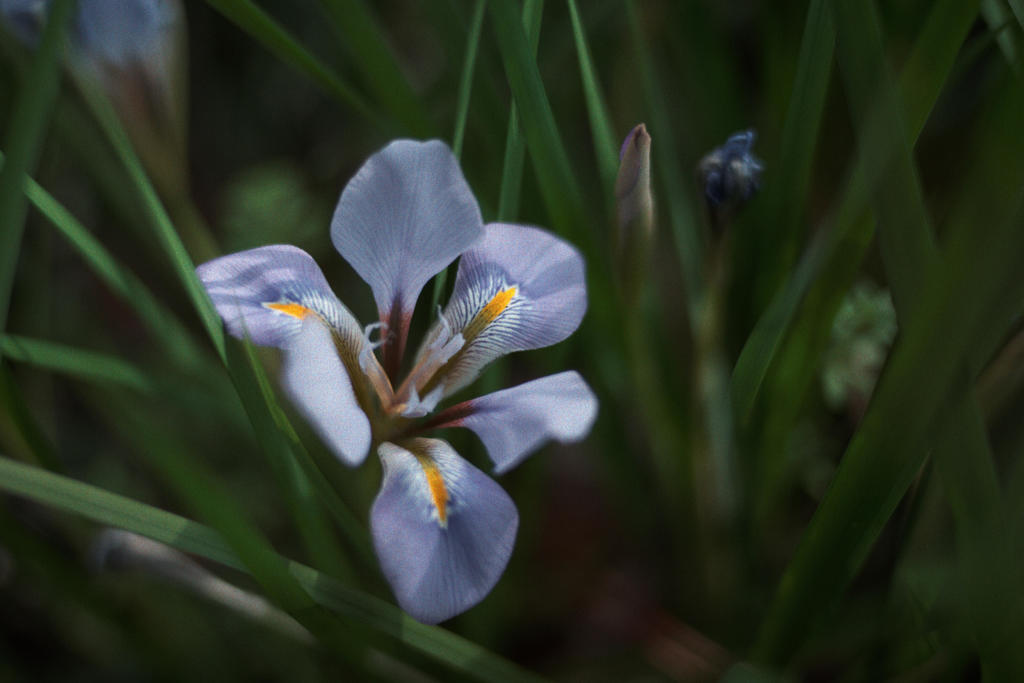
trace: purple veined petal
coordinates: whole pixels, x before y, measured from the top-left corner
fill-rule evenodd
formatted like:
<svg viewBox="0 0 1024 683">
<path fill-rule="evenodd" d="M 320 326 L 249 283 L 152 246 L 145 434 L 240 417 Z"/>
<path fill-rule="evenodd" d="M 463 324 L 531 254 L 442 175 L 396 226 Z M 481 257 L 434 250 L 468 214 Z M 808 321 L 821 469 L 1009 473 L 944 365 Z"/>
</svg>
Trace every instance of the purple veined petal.
<svg viewBox="0 0 1024 683">
<path fill-rule="evenodd" d="M 282 376 L 286 390 L 293 402 L 336 456 L 347 465 L 354 466 L 362 463 L 368 453 L 372 436 L 369 420 L 357 401 L 349 375 L 339 355 L 332 331 L 316 316 L 308 316 L 302 321 L 300 331 L 288 341 L 285 350 Z"/>
<path fill-rule="evenodd" d="M 551 438 L 564 444 L 581 440 L 590 432 L 598 411 L 597 398 L 582 377 L 576 371 L 567 371 L 522 384 L 461 403 L 442 412 L 432 423 L 439 427 L 460 426 L 473 430 L 483 442 L 498 474 L 509 471 Z"/>
<path fill-rule="evenodd" d="M 343 343 L 354 357 L 362 347 L 363 335 L 355 318 L 333 293 L 313 258 L 301 249 L 288 245 L 272 245 L 220 257 L 201 265 L 195 270 L 229 331 L 234 337 L 243 338 L 248 335 L 255 344 L 283 348 L 301 330 L 304 316 L 314 312 L 335 329 Z"/>
<path fill-rule="evenodd" d="M 377 449 L 385 469 L 382 487 L 370 511 L 374 546 L 384 574 L 403 610 L 422 623 L 439 623 L 472 607 L 487 595 L 503 573 L 512 551 L 518 526 L 518 513 L 510 498 L 498 484 L 463 459 L 443 440 L 418 438 L 395 444 L 386 441 Z"/>
<path fill-rule="evenodd" d="M 420 355 L 420 360 L 444 344 L 446 336 L 462 335 L 464 344 L 433 377 L 420 386 L 420 394 L 428 393 L 436 383 L 443 382 L 445 396 L 473 381 L 485 364 L 507 353 L 549 346 L 565 339 L 577 329 L 586 310 L 587 300 L 583 258 L 572 245 L 542 229 L 518 225 L 493 223 L 486 226 L 484 238 L 462 255 L 452 296 L 442 314 L 443 318 L 428 336 Z"/>
<path fill-rule="evenodd" d="M 436 140 L 425 142 L 398 139 L 370 157 L 346 186 L 342 193 L 331 224 L 331 239 L 342 256 L 371 287 L 382 320 L 396 335 L 397 356 L 401 354 L 409 320 L 421 289 L 433 277 L 482 236 L 483 225 L 479 207 L 452 153 L 444 143 Z"/>
</svg>

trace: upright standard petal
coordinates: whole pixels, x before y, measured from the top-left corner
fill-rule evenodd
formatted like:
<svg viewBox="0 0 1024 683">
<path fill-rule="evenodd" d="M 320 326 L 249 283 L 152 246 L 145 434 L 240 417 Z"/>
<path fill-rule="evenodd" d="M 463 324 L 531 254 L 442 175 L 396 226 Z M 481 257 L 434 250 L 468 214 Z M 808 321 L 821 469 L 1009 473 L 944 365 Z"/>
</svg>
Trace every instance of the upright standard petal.
<svg viewBox="0 0 1024 683">
<path fill-rule="evenodd" d="M 578 328 L 586 309 L 587 303 L 583 258 L 573 246 L 550 233 L 535 227 L 494 223 L 486 225 L 484 238 L 462 256 L 452 296 L 442 315 L 443 319 L 432 331 L 420 353 L 420 361 L 434 349 L 444 348 L 446 340 L 462 338 L 463 344 L 429 379 L 418 385 L 420 394 L 425 394 L 441 383 L 444 387 L 444 395 L 448 395 L 472 381 L 486 363 L 510 352 L 543 347 L 562 341 Z"/>
<path fill-rule="evenodd" d="M 308 316 L 303 320 L 300 331 L 286 344 L 283 368 L 283 379 L 286 389 L 292 400 L 336 456 L 346 464 L 352 466 L 358 465 L 365 459 L 371 443 L 371 428 L 368 418 L 357 401 L 349 375 L 340 357 L 334 334 L 317 316 Z"/>
<path fill-rule="evenodd" d="M 396 140 L 369 158 L 344 189 L 332 220 L 331 235 L 335 247 L 372 289 L 382 321 L 393 325 L 397 306 L 398 319 L 410 317 L 420 291 L 429 279 L 446 267 L 482 235 L 483 225 L 479 207 L 452 153 L 444 143 L 436 140 L 426 142 Z"/>
<path fill-rule="evenodd" d="M 598 406 L 597 398 L 581 376 L 576 371 L 566 371 L 473 399 L 450 408 L 436 417 L 437 427 L 460 426 L 473 430 L 484 443 L 497 473 L 503 473 L 511 469 L 551 438 L 563 443 L 579 441 L 589 433 L 597 414 Z"/>
<path fill-rule="evenodd" d="M 231 334 L 239 338 L 250 337 L 255 344 L 282 348 L 301 330 L 303 321 L 310 313 L 314 313 L 335 329 L 352 354 L 357 354 L 362 344 L 362 333 L 356 320 L 332 292 L 320 269 L 310 255 L 298 248 L 288 245 L 272 245 L 224 256 L 199 266 L 196 272 Z"/>
<path fill-rule="evenodd" d="M 398 445 L 385 441 L 378 450 L 384 466 L 383 485 L 371 509 L 371 524 L 375 549 L 383 571 L 402 609 L 422 623 L 439 623 L 475 605 L 488 594 L 502 574 L 511 554 L 518 525 L 518 514 L 510 498 L 498 484 L 463 459 L 444 441 L 433 439 L 411 439 Z"/>
</svg>

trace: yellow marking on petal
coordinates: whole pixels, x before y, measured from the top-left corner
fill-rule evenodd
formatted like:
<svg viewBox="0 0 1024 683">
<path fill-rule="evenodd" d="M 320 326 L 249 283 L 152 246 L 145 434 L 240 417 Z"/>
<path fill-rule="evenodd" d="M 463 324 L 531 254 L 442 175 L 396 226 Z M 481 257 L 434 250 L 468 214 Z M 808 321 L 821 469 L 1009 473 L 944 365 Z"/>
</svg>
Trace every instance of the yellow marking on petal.
<svg viewBox="0 0 1024 683">
<path fill-rule="evenodd" d="M 448 493 L 442 476 L 435 462 L 431 459 L 417 456 L 418 461 L 424 471 L 432 500 L 438 512 L 439 523 L 443 526 L 447 526 L 447 513 Z"/>
<path fill-rule="evenodd" d="M 314 311 L 300 304 L 290 303 L 264 303 L 263 305 L 268 308 L 299 319 L 303 319 Z"/>
<path fill-rule="evenodd" d="M 467 343 L 478 335 L 483 329 L 497 318 L 509 305 L 518 292 L 518 288 L 514 285 L 496 293 L 492 299 L 482 308 L 462 332 L 464 338 Z"/>
</svg>

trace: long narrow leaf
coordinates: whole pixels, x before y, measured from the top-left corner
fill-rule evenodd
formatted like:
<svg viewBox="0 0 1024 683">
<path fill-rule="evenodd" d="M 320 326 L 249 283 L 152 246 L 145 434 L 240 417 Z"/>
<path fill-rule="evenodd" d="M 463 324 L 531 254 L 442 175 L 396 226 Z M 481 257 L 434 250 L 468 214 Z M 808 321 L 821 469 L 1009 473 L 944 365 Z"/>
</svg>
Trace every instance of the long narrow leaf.
<svg viewBox="0 0 1024 683">
<path fill-rule="evenodd" d="M 870 235 L 871 225 L 864 213 L 868 199 L 867 181 L 863 169 L 857 168 L 852 174 L 832 223 L 825 233 L 813 243 L 783 288 L 775 296 L 744 345 L 734 369 L 732 391 L 737 412 L 743 422 L 749 420 L 763 382 L 806 296 L 822 273 L 842 274 L 849 271 L 849 277 L 830 277 L 828 290 L 845 291 L 849 286 L 850 265 L 860 259 L 847 246 L 868 243 L 854 232 L 860 229 Z M 901 75 L 900 89 L 904 115 L 909 135 L 916 141 L 953 67 L 957 53 L 977 13 L 978 1 L 942 0 L 934 5 Z M 802 356 L 799 362 L 807 364 L 807 356 Z"/>
<path fill-rule="evenodd" d="M 630 0 L 626 4 L 631 32 L 640 67 L 640 73 L 651 116 L 651 135 L 658 141 L 653 150 L 655 157 L 653 161 L 661 171 L 660 196 L 666 200 L 669 222 L 671 227 L 689 303 L 688 312 L 693 325 L 695 319 L 704 288 L 704 244 L 700 231 L 697 209 L 693 206 L 685 189 L 693 185 L 687 179 L 692 176 L 683 173 L 676 153 L 677 147 L 672 119 L 662 95 L 662 79 L 657 72 L 643 33 L 636 4 Z"/>
<path fill-rule="evenodd" d="M 812 0 L 808 7 L 794 82 L 783 126 L 781 148 L 777 169 L 772 169 L 773 180 L 768 186 L 768 201 L 763 222 L 764 228 L 753 233 L 758 244 L 755 254 L 762 254 L 770 248 L 775 255 L 759 273 L 754 292 L 775 292 L 781 276 L 790 269 L 801 237 L 804 209 L 807 203 L 813 161 L 832 68 L 835 37 L 835 29 L 827 0 Z"/>
<path fill-rule="evenodd" d="M 1000 289 L 1015 278 L 1019 254 L 1024 253 L 1024 230 L 1020 230 L 1022 217 L 1018 212 L 1014 219 L 993 227 L 983 238 L 969 235 L 973 225 L 956 225 L 955 246 L 945 250 L 946 268 L 929 270 L 923 291 L 927 292 L 915 317 L 903 329 L 876 390 L 869 409 L 783 578 L 769 613 L 763 622 L 755 652 L 758 659 L 779 665 L 787 661 L 809 627 L 849 583 L 866 556 L 874 540 L 925 460 L 929 432 L 958 375 L 957 369 L 977 339 L 979 325 L 985 321 L 985 313 L 1000 297 Z"/>
<path fill-rule="evenodd" d="M 919 398 L 929 380 L 915 379 L 935 367 L 925 358 L 908 357 L 906 349 L 925 344 L 917 322 L 923 319 L 930 325 L 941 322 L 931 333 L 951 327 L 939 293 L 959 287 L 979 294 L 982 307 L 996 304 L 999 291 L 992 281 L 1005 282 L 1009 271 L 966 268 L 961 256 L 972 248 L 982 253 L 980 263 L 1006 264 L 1005 256 L 976 245 L 986 240 L 976 237 L 970 248 L 961 242 L 948 269 L 943 270 L 935 249 L 899 116 L 894 88 L 887 86 L 880 36 L 872 13 L 838 0 L 834 4 L 840 29 L 839 43 L 852 106 L 862 121 L 861 149 L 869 176 L 876 179 L 875 205 L 882 227 L 882 248 L 904 330 L 865 421 L 855 437 L 787 573 L 761 635 L 759 653 L 771 662 L 784 663 L 820 607 L 831 604 L 849 582 L 925 457 L 925 430 L 956 380 L 955 367 L 966 359 L 972 333 L 960 334 L 948 348 L 935 349 L 948 365 L 932 388 L 941 387 L 939 396 L 929 395 L 923 407 Z M 962 444 L 983 464 L 987 451 L 979 416 L 965 404 L 954 404 L 960 411 L 946 414 L 943 423 L 953 441 Z M 906 405 L 915 405 L 910 439 L 886 433 L 905 429 Z M 941 465 L 960 455 L 949 454 L 939 459 Z M 957 302 L 965 309 L 973 304 L 963 297 Z M 971 528 L 979 521 L 969 516 L 964 523 Z M 1004 222 L 1000 229 L 1008 234 L 1012 222 Z M 972 312 L 979 323 L 984 315 Z M 879 458 L 879 449 L 889 458 Z M 856 500 L 848 497 L 856 489 Z M 926 301 L 919 309 L 915 302 Z"/>
<path fill-rule="evenodd" d="M 457 159 L 461 159 L 471 92 L 474 78 L 476 61 L 484 15 L 485 5 L 485 0 L 478 0 L 475 6 L 467 39 L 458 95 L 455 126 L 452 141 L 452 151 Z M 447 283 L 450 267 L 441 271 L 435 278 L 432 291 L 431 310 L 436 310 L 439 305 Z"/>
<path fill-rule="evenodd" d="M 34 180 L 27 178 L 25 192 L 31 202 L 51 223 L 83 258 L 95 274 L 117 295 L 134 309 L 155 339 L 161 342 L 174 361 L 181 367 L 193 367 L 202 357 L 202 353 L 192 337 L 173 314 L 155 298 L 149 289 L 129 270 L 119 263 L 110 253 L 73 215 Z M 0 152 L 0 164 L 5 160 Z"/>
<path fill-rule="evenodd" d="M 293 37 L 265 12 L 248 0 L 206 0 L 208 4 L 238 26 L 279 58 L 307 75 L 317 84 L 344 104 L 350 106 L 369 122 L 379 124 L 382 120 L 356 91 L 313 56 Z"/>
<path fill-rule="evenodd" d="M 561 137 L 522 23 L 511 0 L 493 0 L 490 4 L 492 23 L 503 58 L 506 74 L 522 120 L 522 125 L 542 194 L 556 230 L 573 237 L 584 237 L 585 213 L 582 196 Z"/>
<path fill-rule="evenodd" d="M 74 0 L 55 0 L 34 59 L 14 106 L 4 143 L 10 157 L 0 173 L 0 331 L 5 327 L 27 209 L 22 189 L 25 176 L 33 173 L 56 98 L 59 86 L 61 51 L 75 5 Z"/>
<path fill-rule="evenodd" d="M 513 221 L 517 219 L 525 154 L 525 142 L 519 121 L 518 108 L 514 101 L 510 104 L 497 217 L 501 221 Z M 526 0 L 523 7 L 523 22 L 531 44 L 532 54 L 536 55 L 539 42 L 543 5 L 543 0 Z"/>
<path fill-rule="evenodd" d="M 303 511 L 304 516 L 313 514 L 313 508 L 307 499 L 314 492 L 333 517 L 358 555 L 364 569 L 374 567 L 375 563 L 366 531 L 313 462 L 278 403 L 268 378 L 256 359 L 253 348 L 247 344 L 245 361 L 240 360 L 229 351 L 229 360 L 232 367 L 238 369 L 233 373 L 240 394 L 255 428 L 262 447 L 277 464 L 278 469 L 286 471 L 295 495 L 309 508 Z M 316 530 L 313 535 L 322 535 L 322 530 Z M 308 520 L 310 524 L 318 525 L 315 520 Z M 255 399 L 258 392 L 262 402 Z M 249 384 L 254 379 L 256 387 Z M 244 371 L 247 363 L 249 372 Z"/>
<path fill-rule="evenodd" d="M 879 30 L 870 12 L 839 2 L 841 64 L 851 107 L 862 121 L 859 146 L 864 152 L 869 177 L 875 178 L 874 202 L 882 255 L 901 327 L 916 315 L 915 303 L 925 294 L 921 290 L 926 269 L 939 265 L 939 255 L 924 207 L 922 193 L 899 119 L 899 107 L 884 64 Z M 967 381 L 940 422 L 933 445 L 938 473 L 952 500 L 968 590 L 967 595 L 977 642 L 981 644 L 983 670 L 990 680 L 1008 680 L 1024 673 L 1024 660 L 1018 647 L 1006 647 L 1004 615 L 1016 609 L 1005 609 L 1005 596 L 1014 590 L 1005 568 L 1010 563 L 1001 517 L 1001 495 L 982 417 Z"/>
<path fill-rule="evenodd" d="M 321 0 L 321 4 L 329 15 L 336 30 L 342 38 L 342 44 L 352 56 L 362 73 L 363 78 L 378 100 L 396 121 L 400 123 L 409 135 L 423 138 L 432 136 L 434 127 L 425 108 L 409 83 L 388 44 L 386 37 L 371 12 L 363 0 Z"/>
<path fill-rule="evenodd" d="M 158 239 L 169 259 L 213 344 L 215 350 L 221 358 L 225 359 L 225 342 L 220 320 L 199 280 L 195 273 L 195 265 L 186 250 L 167 212 L 146 173 L 122 125 L 107 99 L 96 90 L 86 86 L 83 93 L 96 118 L 128 173 L 134 188 L 141 200 Z"/>
<path fill-rule="evenodd" d="M 59 373 L 65 373 L 84 380 L 109 382 L 150 394 L 154 388 L 152 383 L 140 369 L 116 357 L 42 340 L 12 335 L 0 335 L 0 354 L 14 361 L 25 363 Z"/>
<path fill-rule="evenodd" d="M 583 26 L 575 0 L 568 0 L 568 5 L 583 87 L 599 170 L 606 194 L 611 197 L 618 166 L 615 139 L 607 106 L 596 73 Z"/>
<path fill-rule="evenodd" d="M 246 567 L 213 529 L 193 521 L 87 484 L 0 457 L 0 489 L 60 510 L 82 516 L 97 523 L 129 530 L 235 569 L 246 571 Z M 534 680 L 529 674 L 482 648 L 440 628 L 419 624 L 388 603 L 347 587 L 309 567 L 278 557 L 286 569 L 316 601 L 344 618 L 388 635 L 463 674 L 479 680 Z"/>
<path fill-rule="evenodd" d="M 458 93 L 455 127 L 453 137 L 452 149 L 457 159 L 461 157 L 473 80 L 485 7 L 485 0 L 478 0 L 475 6 L 466 43 L 465 54 Z"/>
</svg>

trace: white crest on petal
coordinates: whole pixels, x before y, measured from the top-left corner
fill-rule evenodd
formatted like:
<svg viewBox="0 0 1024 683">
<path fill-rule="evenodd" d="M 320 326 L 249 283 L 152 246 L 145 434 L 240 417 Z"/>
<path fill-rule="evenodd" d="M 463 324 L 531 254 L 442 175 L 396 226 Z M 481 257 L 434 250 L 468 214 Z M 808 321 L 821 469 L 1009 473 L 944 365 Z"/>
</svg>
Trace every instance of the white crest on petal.
<svg viewBox="0 0 1024 683">
<path fill-rule="evenodd" d="M 483 599 L 500 577 L 510 556 L 518 525 L 518 515 L 508 495 L 491 479 L 457 455 L 447 442 L 434 439 L 412 439 L 396 444 L 385 442 L 378 449 L 384 468 L 384 481 L 371 511 L 374 546 L 384 573 L 403 609 L 425 624 L 443 621 L 467 609 Z M 444 515 L 439 510 L 439 485 L 444 489 Z"/>
</svg>

